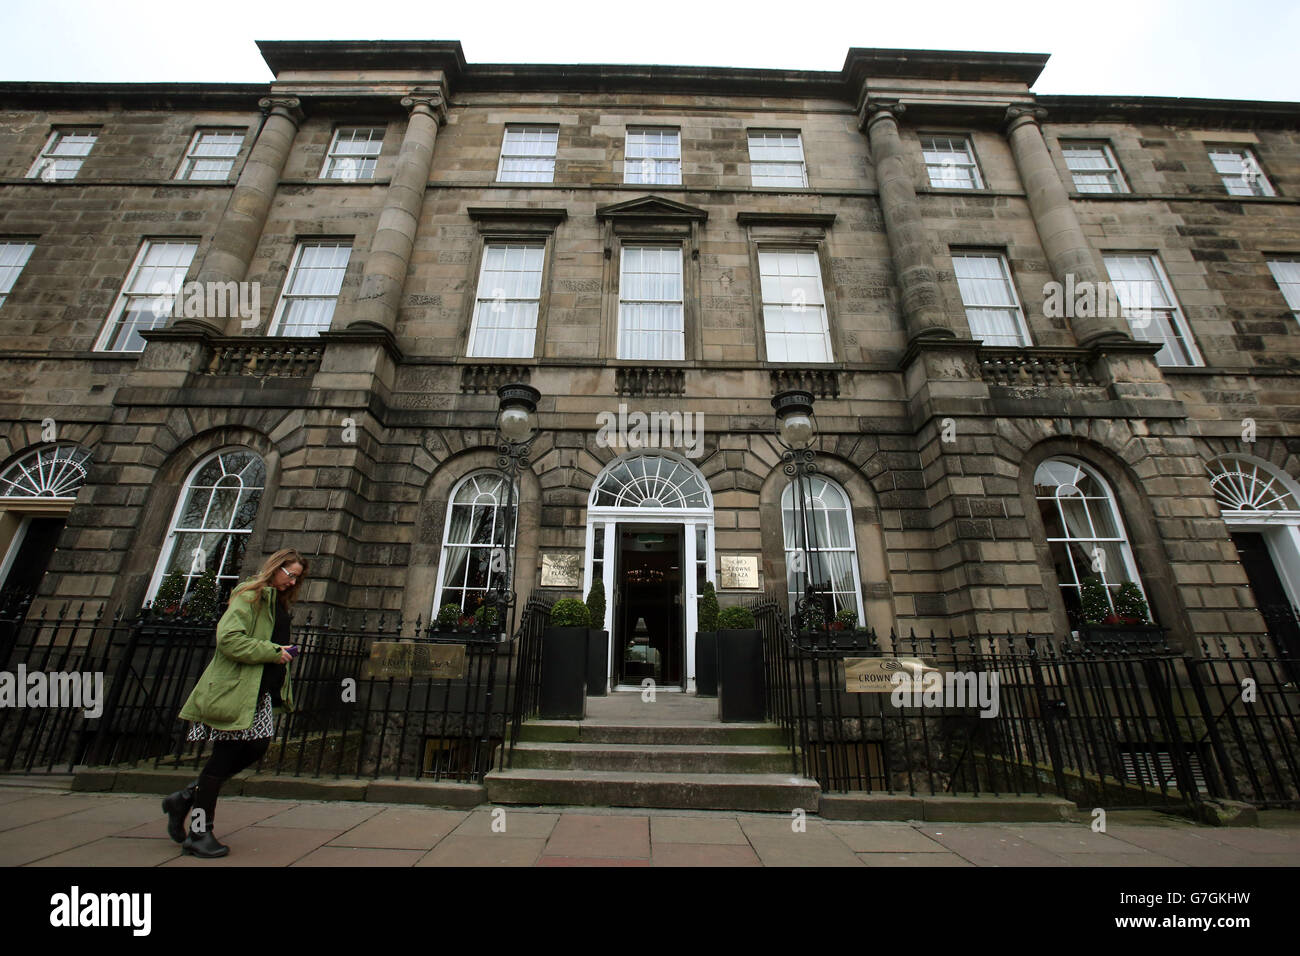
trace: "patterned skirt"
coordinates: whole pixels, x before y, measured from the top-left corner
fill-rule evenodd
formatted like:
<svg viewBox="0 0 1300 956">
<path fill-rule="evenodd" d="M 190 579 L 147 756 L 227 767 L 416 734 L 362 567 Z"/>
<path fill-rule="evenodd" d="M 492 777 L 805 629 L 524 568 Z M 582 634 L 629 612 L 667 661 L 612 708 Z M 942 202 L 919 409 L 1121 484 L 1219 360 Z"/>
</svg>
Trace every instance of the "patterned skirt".
<svg viewBox="0 0 1300 956">
<path fill-rule="evenodd" d="M 197 722 L 193 723 L 186 739 L 190 741 L 200 741 L 206 739 L 216 742 L 221 741 L 240 741 L 259 740 L 273 737 L 276 733 L 270 692 L 263 692 L 260 703 L 251 726 L 247 729 L 228 731 L 214 729 L 205 724 Z"/>
</svg>

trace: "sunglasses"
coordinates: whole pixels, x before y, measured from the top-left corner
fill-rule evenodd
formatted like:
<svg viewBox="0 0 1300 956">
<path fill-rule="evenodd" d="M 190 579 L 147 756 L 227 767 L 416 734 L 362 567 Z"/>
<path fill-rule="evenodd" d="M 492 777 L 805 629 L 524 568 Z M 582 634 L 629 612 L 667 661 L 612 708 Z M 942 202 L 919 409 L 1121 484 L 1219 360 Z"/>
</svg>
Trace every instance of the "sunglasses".
<svg viewBox="0 0 1300 956">
<path fill-rule="evenodd" d="M 301 572 L 297 574 L 288 571 L 286 565 L 282 565 L 279 569 L 290 581 L 295 582 L 300 578 Z"/>
</svg>

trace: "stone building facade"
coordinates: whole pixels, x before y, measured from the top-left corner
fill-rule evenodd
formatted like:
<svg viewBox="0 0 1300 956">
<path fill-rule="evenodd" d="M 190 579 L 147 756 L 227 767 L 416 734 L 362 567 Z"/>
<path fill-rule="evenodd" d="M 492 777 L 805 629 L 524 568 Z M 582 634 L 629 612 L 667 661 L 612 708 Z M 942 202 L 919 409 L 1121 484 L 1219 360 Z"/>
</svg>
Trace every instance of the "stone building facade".
<svg viewBox="0 0 1300 956">
<path fill-rule="evenodd" d="M 699 582 L 715 580 L 724 606 L 787 587 L 793 527 L 770 399 L 792 386 L 816 395 L 819 528 L 840 605 L 879 631 L 1068 631 L 1084 574 L 1137 583 L 1173 644 L 1267 631 L 1259 607 L 1300 598 L 1300 324 L 1300 109 L 1284 103 L 1035 95 L 1043 55 L 851 49 L 841 71 L 467 64 L 457 43 L 263 42 L 275 80 L 269 85 L 0 84 L 0 515 L 5 587 L 38 587 L 40 599 L 134 610 L 176 569 L 192 583 L 211 562 L 228 585 L 281 546 L 310 557 L 307 603 L 427 616 L 451 600 L 470 611 L 488 579 L 500 484 L 494 428 L 499 384 L 523 380 L 540 391 L 540 431 L 519 482 L 515 591 L 577 597 L 597 578 L 607 583 L 612 646 L 624 647 L 636 617 L 647 616 L 668 682 L 690 680 Z M 620 420 L 658 413 L 666 447 L 638 448 L 606 440 Z M 1076 291 L 1109 283 L 1125 300 L 1093 316 Z"/>
</svg>

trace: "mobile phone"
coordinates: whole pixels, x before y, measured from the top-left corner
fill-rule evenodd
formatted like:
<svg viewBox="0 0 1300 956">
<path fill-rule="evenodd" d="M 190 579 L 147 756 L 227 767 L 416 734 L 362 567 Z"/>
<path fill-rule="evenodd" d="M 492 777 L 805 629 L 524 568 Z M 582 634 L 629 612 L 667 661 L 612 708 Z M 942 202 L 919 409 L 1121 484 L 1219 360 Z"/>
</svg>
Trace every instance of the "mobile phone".
<svg viewBox="0 0 1300 956">
<path fill-rule="evenodd" d="M 300 652 L 300 648 L 296 645 L 290 645 L 283 648 L 290 656 L 291 659 L 296 658 Z"/>
</svg>

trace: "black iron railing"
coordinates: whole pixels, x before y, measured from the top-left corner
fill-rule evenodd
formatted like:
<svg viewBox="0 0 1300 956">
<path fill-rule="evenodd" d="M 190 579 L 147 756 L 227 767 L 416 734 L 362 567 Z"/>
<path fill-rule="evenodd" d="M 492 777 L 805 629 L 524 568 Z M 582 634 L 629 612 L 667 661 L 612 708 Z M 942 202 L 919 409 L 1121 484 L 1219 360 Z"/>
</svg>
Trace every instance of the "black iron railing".
<svg viewBox="0 0 1300 956">
<path fill-rule="evenodd" d="M 1224 636 L 1202 640 L 1198 657 L 1143 643 L 1096 646 L 1052 635 L 878 636 L 871 631 L 792 632 L 779 597 L 772 595 L 752 605 L 764 640 L 769 717 L 786 731 L 795 771 L 819 781 L 824 790 L 925 794 L 966 793 L 1061 795 L 1088 807 L 1190 806 L 1209 799 L 1235 799 L 1261 806 L 1300 807 L 1300 689 L 1292 677 L 1296 663 L 1264 640 Z M 914 695 L 850 691 L 848 663 L 869 659 L 913 661 L 924 667 Z"/>
<path fill-rule="evenodd" d="M 483 629 L 467 633 L 445 632 L 390 616 L 309 617 L 293 627 L 293 641 L 303 649 L 291 669 L 295 711 L 278 719 L 277 734 L 257 771 L 298 776 L 479 781 L 496 762 L 505 759 L 502 744 L 522 719 L 518 707 L 535 707 L 537 645 L 550 605 L 529 599 L 518 632 L 507 637 Z M 177 714 L 214 652 L 215 623 L 146 616 L 111 621 L 66 608 L 59 613 L 24 619 L 19 613 L 0 617 L 0 669 L 12 674 L 88 674 L 102 681 L 97 714 L 65 706 L 0 708 L 0 771 L 69 772 L 78 765 L 149 767 L 198 767 L 206 759 L 205 744 L 186 742 L 187 725 Z M 454 677 L 367 677 L 362 669 L 376 642 L 464 645 L 464 673 Z"/>
</svg>

